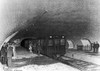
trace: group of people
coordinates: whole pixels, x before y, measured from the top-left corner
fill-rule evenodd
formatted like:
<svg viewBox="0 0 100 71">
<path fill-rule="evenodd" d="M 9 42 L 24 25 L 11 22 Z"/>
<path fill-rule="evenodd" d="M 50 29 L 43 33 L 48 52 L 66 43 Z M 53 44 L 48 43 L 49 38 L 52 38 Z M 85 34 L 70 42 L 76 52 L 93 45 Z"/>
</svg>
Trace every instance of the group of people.
<svg viewBox="0 0 100 71">
<path fill-rule="evenodd" d="M 0 60 L 2 64 L 6 64 L 8 67 L 12 66 L 12 57 L 16 55 L 15 50 L 15 48 L 14 43 L 4 43 L 0 51 Z"/>
<path fill-rule="evenodd" d="M 40 40 L 34 43 L 30 42 L 29 47 L 29 51 L 31 52 L 38 53 L 36 54 L 40 55 L 41 49 Z"/>
<path fill-rule="evenodd" d="M 97 41 L 92 44 L 93 51 L 94 53 L 98 53 L 99 47 L 99 43 Z"/>
</svg>

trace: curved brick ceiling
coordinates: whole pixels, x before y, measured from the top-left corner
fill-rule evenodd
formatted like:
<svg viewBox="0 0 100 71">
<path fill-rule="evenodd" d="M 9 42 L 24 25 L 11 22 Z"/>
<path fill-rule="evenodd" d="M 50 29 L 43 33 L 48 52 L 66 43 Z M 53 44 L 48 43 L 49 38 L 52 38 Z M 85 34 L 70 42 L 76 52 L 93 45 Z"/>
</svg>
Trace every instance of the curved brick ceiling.
<svg viewBox="0 0 100 71">
<path fill-rule="evenodd" d="M 99 1 L 93 0 L 94 1 L 88 0 L 53 0 L 30 0 L 32 1 L 26 0 L 13 0 L 7 1 L 9 0 L 5 0 L 1 2 L 0 11 L 0 31 L 1 35 L 0 39 L 1 43 L 5 38 L 11 34 L 16 31 L 20 31 L 18 35 L 16 36 L 18 39 L 19 35 L 20 37 L 31 36 L 40 36 L 55 35 L 60 35 L 64 34 L 65 35 L 69 38 L 86 37 L 92 39 L 92 37 L 96 38 L 99 36 L 95 35 L 99 30 L 99 10 Z"/>
</svg>

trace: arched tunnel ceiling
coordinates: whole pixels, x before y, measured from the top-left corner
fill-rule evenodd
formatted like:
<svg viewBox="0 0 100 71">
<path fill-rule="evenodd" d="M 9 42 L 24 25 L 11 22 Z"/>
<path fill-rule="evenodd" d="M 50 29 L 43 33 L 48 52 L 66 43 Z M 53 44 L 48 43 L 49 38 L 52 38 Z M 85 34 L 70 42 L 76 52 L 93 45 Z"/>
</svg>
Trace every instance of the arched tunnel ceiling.
<svg viewBox="0 0 100 71">
<path fill-rule="evenodd" d="M 13 0 L 7 1 L 9 0 L 5 0 L 1 2 L 0 11 L 0 31 L 1 35 L 0 39 L 1 43 L 5 38 L 11 34 L 16 31 L 20 31 L 19 32 L 15 37 L 17 38 L 22 37 L 35 36 L 39 36 L 56 35 L 65 35 L 69 38 L 73 38 L 82 37 L 87 37 L 91 39 L 94 38 L 92 37 L 99 39 L 97 38 L 98 36 L 94 34 L 97 33 L 100 26 L 99 25 L 99 9 L 98 11 L 100 2 L 95 0 L 75 0 L 30 0 L 32 1 L 26 0 Z"/>
</svg>

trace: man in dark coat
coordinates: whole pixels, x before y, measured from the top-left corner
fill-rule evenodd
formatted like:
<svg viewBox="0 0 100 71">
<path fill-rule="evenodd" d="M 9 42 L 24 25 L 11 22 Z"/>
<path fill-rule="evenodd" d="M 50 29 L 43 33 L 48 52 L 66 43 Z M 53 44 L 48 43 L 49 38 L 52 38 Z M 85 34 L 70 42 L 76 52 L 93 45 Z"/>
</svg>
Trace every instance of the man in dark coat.
<svg viewBox="0 0 100 71">
<path fill-rule="evenodd" d="M 94 54 L 96 50 L 95 45 L 95 41 L 92 45 L 93 50 Z"/>
<path fill-rule="evenodd" d="M 1 62 L 2 64 L 6 64 L 7 62 L 7 47 L 8 47 L 7 43 L 4 43 L 4 44 L 1 49 Z"/>
<path fill-rule="evenodd" d="M 13 48 L 10 43 L 9 46 L 7 48 L 7 61 L 8 59 L 7 63 L 8 67 L 11 67 L 12 65 L 12 60 L 13 52 Z"/>
<path fill-rule="evenodd" d="M 40 41 L 41 40 L 37 41 L 37 51 L 38 55 L 40 55 L 41 49 Z"/>
<path fill-rule="evenodd" d="M 96 41 L 93 45 L 93 52 L 98 53 L 99 45 L 100 44 Z"/>
<path fill-rule="evenodd" d="M 99 48 L 99 44 L 96 40 L 95 49 L 96 47 L 96 53 L 98 53 Z"/>
</svg>

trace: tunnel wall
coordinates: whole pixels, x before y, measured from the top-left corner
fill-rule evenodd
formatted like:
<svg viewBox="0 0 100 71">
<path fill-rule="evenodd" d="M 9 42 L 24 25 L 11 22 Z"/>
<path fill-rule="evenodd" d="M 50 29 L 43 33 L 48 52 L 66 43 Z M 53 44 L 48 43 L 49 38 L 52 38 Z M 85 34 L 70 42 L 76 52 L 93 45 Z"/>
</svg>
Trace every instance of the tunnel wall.
<svg viewBox="0 0 100 71">
<path fill-rule="evenodd" d="M 97 40 L 100 44 L 100 31 L 99 33 L 100 27 L 100 9 L 99 11 L 100 5 L 100 1 L 98 0 L 64 0 L 30 0 L 32 1 L 26 0 L 9 0 L 11 1 L 5 0 L 1 0 L 0 3 L 0 44 L 10 35 L 14 32 L 17 31 L 23 30 L 28 31 L 26 28 L 34 26 L 34 23 L 36 27 L 39 28 L 39 26 L 42 26 L 42 28 L 40 28 L 40 30 L 37 29 L 39 32 L 41 29 L 50 31 L 51 32 L 57 32 L 56 34 L 62 33 L 60 34 L 67 34 L 65 35 L 69 37 L 67 38 L 73 38 L 74 40 L 78 40 L 78 38 L 84 37 L 89 38 L 92 42 Z M 43 31 L 46 32 L 41 34 L 48 34 L 47 31 Z M 29 31 L 33 29 L 32 27 Z M 45 25 L 46 28 L 43 27 Z M 43 13 L 48 12 L 45 14 Z M 52 28 L 52 29 L 49 28 L 53 27 Z M 26 35 L 25 33 L 24 35 Z M 49 27 L 50 26 L 52 27 Z"/>
</svg>

